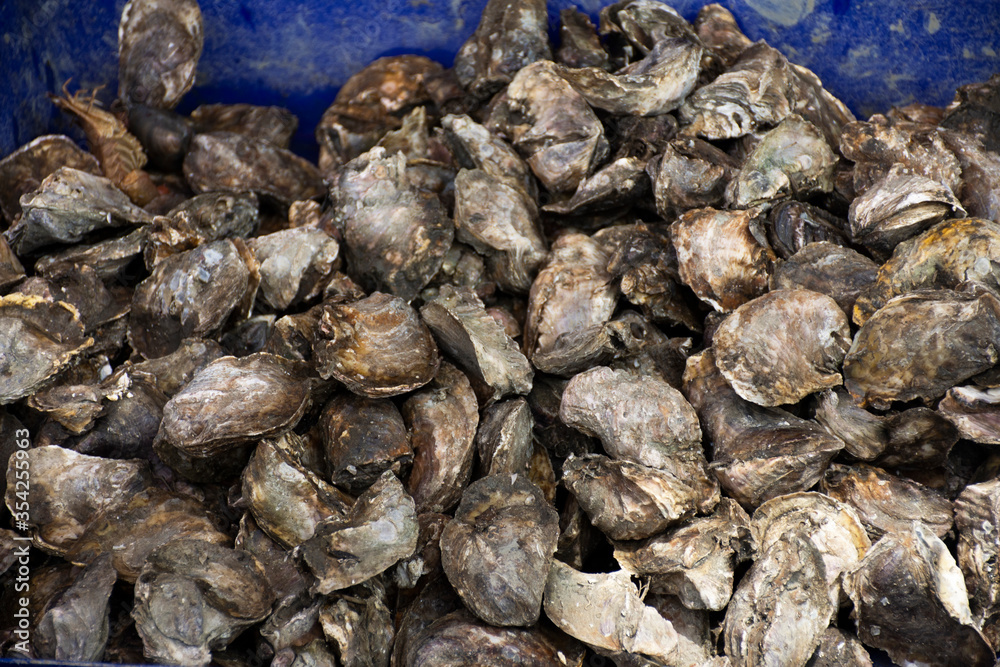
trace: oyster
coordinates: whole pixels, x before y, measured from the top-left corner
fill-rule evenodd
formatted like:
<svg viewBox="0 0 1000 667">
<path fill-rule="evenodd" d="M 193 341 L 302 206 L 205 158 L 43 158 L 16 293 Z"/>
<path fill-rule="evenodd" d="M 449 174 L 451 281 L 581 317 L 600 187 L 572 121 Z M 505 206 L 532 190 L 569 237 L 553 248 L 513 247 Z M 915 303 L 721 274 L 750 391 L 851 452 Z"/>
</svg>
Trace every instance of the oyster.
<svg viewBox="0 0 1000 667">
<path fill-rule="evenodd" d="M 131 0 L 123 7 L 118 33 L 119 67 L 119 97 L 128 104 L 143 104 L 158 108 L 172 109 L 193 85 L 196 67 L 202 52 L 204 41 L 202 16 L 197 0 Z"/>
<path fill-rule="evenodd" d="M 566 201 L 550 203 L 543 207 L 543 211 L 561 214 L 577 215 L 630 206 L 641 199 L 649 190 L 649 178 L 645 172 L 646 160 L 635 157 L 621 157 L 604 166 L 580 183 L 570 199 Z"/>
<path fill-rule="evenodd" d="M 962 437 L 982 444 L 1000 444 L 1000 388 L 981 389 L 971 386 L 957 386 L 948 390 L 945 396 L 939 403 L 937 408 L 938 412 L 956 426 Z"/>
<path fill-rule="evenodd" d="M 820 643 L 806 667 L 873 667 L 872 659 L 869 653 L 858 639 L 854 635 L 835 627 L 830 627 L 820 636 Z"/>
<path fill-rule="evenodd" d="M 242 475 L 242 497 L 257 523 L 271 538 L 288 548 L 297 546 L 314 535 L 318 526 L 331 517 L 345 515 L 350 507 L 350 498 L 330 485 L 314 472 L 306 468 L 302 460 L 303 441 L 293 433 L 287 433 L 279 438 L 262 440 L 257 446 Z"/>
<path fill-rule="evenodd" d="M 145 656 L 158 661 L 191 665 L 209 665 L 212 650 L 224 647 L 244 629 L 264 619 L 270 611 L 275 598 L 259 565 L 250 554 L 199 540 L 176 540 L 153 551 L 136 582 L 135 603 L 132 614 L 143 642 Z"/>
<path fill-rule="evenodd" d="M 413 467 L 408 482 L 408 489 L 420 512 L 442 512 L 451 509 L 461 498 L 462 490 L 471 478 L 475 436 L 479 418 L 475 395 L 467 377 L 452 365 L 444 362 L 434 381 L 426 388 L 413 394 L 402 406 L 403 415 L 409 429 L 414 455 Z"/>
<path fill-rule="evenodd" d="M 789 289 L 805 289 L 824 294 L 832 298 L 846 315 L 851 315 L 859 294 L 875 281 L 879 267 L 870 259 L 853 250 L 825 241 L 808 244 L 782 262 L 777 263 L 770 279 L 770 290 Z"/>
<path fill-rule="evenodd" d="M 21 197 L 22 218 L 4 233 L 10 245 L 20 256 L 53 244 L 77 243 L 91 233 L 102 229 L 149 223 L 152 217 L 136 206 L 106 178 L 68 167 L 61 167 L 45 178 L 34 192 Z"/>
<path fill-rule="evenodd" d="M 560 10 L 560 46 L 555 55 L 555 61 L 570 68 L 589 67 L 595 67 L 606 70 L 610 68 L 609 58 L 601 43 L 595 28 L 588 15 L 573 7 Z"/>
<path fill-rule="evenodd" d="M 524 474 L 528 472 L 533 457 L 533 442 L 532 433 L 534 422 L 528 403 L 524 398 L 519 397 L 489 405 L 482 412 L 475 439 L 475 444 L 482 469 L 486 475 L 511 474 Z"/>
<path fill-rule="evenodd" d="M 790 114 L 773 129 L 766 132 L 744 161 L 740 171 L 728 188 L 726 194 L 727 201 L 733 208 L 746 208 L 784 196 L 805 197 L 820 192 L 832 192 L 834 169 L 837 163 L 837 158 L 817 128 L 796 114 Z"/>
<path fill-rule="evenodd" d="M 694 27 L 700 40 L 723 65 L 728 68 L 738 59 L 739 55 L 754 43 L 744 35 L 732 13 L 720 4 L 712 3 L 701 8 L 694 22 Z"/>
<path fill-rule="evenodd" d="M 348 264 L 360 278 L 377 289 L 384 290 L 409 302 L 427 285 L 440 268 L 454 238 L 454 228 L 437 196 L 414 188 L 407 171 L 405 158 L 401 153 L 388 157 L 384 148 L 376 147 L 345 165 L 329 191 L 335 202 L 335 223 L 342 231 Z"/>
<path fill-rule="evenodd" d="M 955 501 L 955 524 L 958 536 L 958 563 L 964 575 L 973 618 L 995 651 L 1000 641 L 1000 579 L 997 574 L 1000 539 L 998 532 L 1000 521 L 998 514 L 1000 495 L 998 491 L 1000 480 L 995 479 L 978 484 L 971 484 L 965 488 Z"/>
<path fill-rule="evenodd" d="M 413 500 L 392 472 L 387 471 L 359 497 L 346 516 L 330 517 L 317 526 L 315 534 L 297 547 L 296 551 L 318 579 L 314 590 L 323 595 L 355 585 L 385 571 L 401 559 L 411 555 L 416 547 L 419 529 Z"/>
<path fill-rule="evenodd" d="M 199 106 L 190 113 L 190 120 L 199 133 L 222 132 L 235 132 L 268 142 L 280 148 L 288 149 L 292 137 L 298 127 L 298 119 L 287 109 L 275 106 L 259 106 L 248 104 L 208 104 Z"/>
<path fill-rule="evenodd" d="M 770 249 L 756 239 L 752 226 L 762 211 L 755 209 L 740 211 L 720 211 L 709 207 L 686 212 L 670 226 L 671 237 L 677 253 L 680 279 L 693 290 L 698 297 L 720 312 L 729 312 L 765 292 L 774 256 Z"/>
<path fill-rule="evenodd" d="M 697 411 L 712 451 L 710 468 L 715 472 L 724 491 L 747 508 L 754 508 L 769 499 L 780 495 L 809 489 L 821 479 L 831 460 L 844 446 L 843 441 L 831 435 L 815 422 L 799 418 L 781 409 L 761 407 L 742 399 L 733 391 L 715 365 L 713 353 L 709 350 L 689 358 L 684 375 L 684 393 Z"/>
<path fill-rule="evenodd" d="M 446 115 L 441 120 L 441 125 L 444 131 L 444 138 L 451 149 L 455 160 L 461 167 L 481 170 L 493 179 L 513 188 L 519 189 L 533 201 L 537 198 L 537 183 L 529 168 L 514 149 L 508 143 L 492 134 L 489 130 L 465 115 Z"/>
<path fill-rule="evenodd" d="M 224 191 L 229 192 L 251 191 L 271 197 L 286 205 L 295 201 L 325 196 L 326 189 L 323 179 L 316 167 L 299 156 L 265 141 L 232 132 L 214 132 L 196 135 L 184 160 L 183 169 L 186 180 L 196 192 Z"/>
<path fill-rule="evenodd" d="M 690 517 L 696 512 L 704 514 L 710 512 L 719 501 L 718 482 L 696 461 L 670 460 L 660 467 L 653 468 L 626 461 L 616 461 L 600 455 L 585 455 L 578 458 L 571 455 L 563 464 L 562 483 L 576 498 L 579 505 L 587 514 L 592 524 L 613 540 L 631 540 L 647 538 Z"/>
<path fill-rule="evenodd" d="M 12 250 L 4 237 L 0 235 L 0 290 L 5 291 L 13 285 L 22 280 L 26 274 L 23 266 Z"/>
<path fill-rule="evenodd" d="M 727 186 L 740 168 L 739 163 L 727 154 L 709 143 L 696 137 L 679 137 L 668 144 L 659 158 L 655 158 L 646 165 L 653 183 L 653 190 L 657 211 L 662 218 L 669 219 L 693 208 L 720 206 Z"/>
<path fill-rule="evenodd" d="M 441 347 L 469 374 L 479 395 L 487 402 L 495 401 L 512 394 L 528 394 L 534 373 L 528 361 L 502 327 L 485 309 L 482 303 L 470 290 L 463 288 L 458 290 L 446 285 L 441 288 L 437 297 L 423 306 L 420 311 L 423 321 L 434 334 Z"/>
<path fill-rule="evenodd" d="M 658 378 L 646 376 L 637 376 L 626 371 L 615 371 L 606 367 L 598 367 L 575 376 L 564 389 L 559 414 L 561 421 L 586 433 L 600 438 L 606 451 L 613 457 L 656 468 L 670 469 L 678 462 L 698 462 L 702 460 L 701 431 L 696 412 L 680 392 Z"/>
<path fill-rule="evenodd" d="M 194 132 L 188 119 L 170 111 L 140 104 L 132 104 L 128 110 L 127 124 L 130 132 L 138 140 L 148 157 L 150 165 L 159 170 L 174 172 L 180 171 Z"/>
<path fill-rule="evenodd" d="M 14 151 L 0 160 L 0 213 L 12 224 L 21 212 L 20 197 L 37 190 L 43 180 L 61 167 L 70 167 L 97 176 L 101 174 L 100 167 L 95 157 L 79 148 L 70 138 L 63 135 L 46 135 L 37 138 Z"/>
<path fill-rule="evenodd" d="M 345 393 L 337 395 L 328 402 L 321 415 L 319 426 L 322 436 L 330 478 L 335 484 L 344 486 L 356 493 L 375 482 L 385 470 L 394 470 L 397 474 L 408 468 L 413 458 L 409 435 L 399 409 L 389 399 L 372 399 Z"/>
<path fill-rule="evenodd" d="M 846 233 L 847 221 L 839 219 L 826 210 L 806 203 L 795 201 L 786 201 L 776 204 L 769 213 L 768 243 L 781 258 L 788 259 L 807 245 L 816 242 L 828 242 L 841 246 L 848 245 L 848 238 Z"/>
<path fill-rule="evenodd" d="M 854 603 L 859 638 L 867 645 L 882 649 L 896 662 L 960 666 L 989 666 L 995 662 L 995 654 L 972 618 L 965 584 L 962 574 L 945 544 L 916 520 L 906 531 L 886 535 L 870 549 L 858 568 L 845 579 L 845 588 Z"/>
<path fill-rule="evenodd" d="M 385 588 L 377 577 L 347 591 L 339 596 L 332 596 L 323 606 L 318 617 L 328 644 L 340 658 L 341 664 L 350 665 L 379 665 L 388 666 L 394 635 L 393 621 L 387 605 Z"/>
<path fill-rule="evenodd" d="M 111 556 L 106 554 L 94 561 L 84 569 L 74 583 L 48 604 L 45 612 L 38 621 L 32 644 L 39 658 L 69 662 L 93 662 L 99 660 L 104 653 L 109 631 L 109 600 L 117 575 L 111 564 Z"/>
<path fill-rule="evenodd" d="M 285 310 L 291 305 L 311 300 L 320 294 L 326 282 L 338 267 L 339 245 L 331 236 L 321 229 L 304 227 L 279 231 L 252 239 L 247 244 L 259 263 L 261 279 L 258 296 L 261 301 L 277 311 Z"/>
<path fill-rule="evenodd" d="M 985 289 L 976 294 L 974 289 L 963 292 L 951 290 L 922 290 L 895 298 L 869 318 L 858 332 L 845 358 L 843 367 L 844 385 L 861 404 L 885 409 L 894 401 L 906 401 L 920 398 L 929 401 L 940 397 L 952 386 L 996 365 L 1000 348 L 1000 300 Z"/>
<path fill-rule="evenodd" d="M 716 365 L 735 391 L 743 398 L 759 405 L 772 406 L 797 402 L 811 393 L 842 384 L 839 368 L 849 347 L 850 329 L 846 316 L 832 298 L 809 290 L 776 290 L 738 307 L 719 327 L 712 338 Z"/>
<path fill-rule="evenodd" d="M 905 533 L 913 521 L 921 521 L 926 528 L 942 538 L 950 531 L 953 523 L 952 502 L 935 490 L 904 478 L 898 477 L 875 467 L 862 464 L 850 466 L 832 464 L 821 482 L 821 489 L 829 496 L 854 508 L 872 537 L 877 539 L 888 533 Z"/>
<path fill-rule="evenodd" d="M 154 383 L 157 389 L 170 398 L 176 394 L 193 378 L 196 373 L 208 364 L 224 355 L 221 347 L 215 341 L 193 338 L 183 340 L 175 351 L 165 356 L 136 363 L 132 368 L 132 373 L 145 378 Z"/>
<path fill-rule="evenodd" d="M 251 192 L 232 193 L 222 192 L 197 195 L 175 207 L 164 216 L 155 217 L 148 231 L 148 239 L 143 252 L 146 265 L 150 270 L 167 257 L 218 239 L 250 236 L 257 229 L 259 222 L 259 206 L 257 197 Z"/>
<path fill-rule="evenodd" d="M 899 242 L 906 240 L 937 223 L 946 217 L 964 217 L 966 212 L 950 189 L 940 183 L 919 175 L 906 173 L 905 168 L 893 167 L 885 177 L 873 183 L 867 191 L 852 201 L 849 211 L 849 220 L 852 239 L 880 254 L 888 255 Z"/>
<path fill-rule="evenodd" d="M 552 59 L 548 41 L 548 17 L 544 0 L 489 0 L 484 9 L 480 22 L 472 36 L 462 45 L 455 57 L 455 73 L 460 83 L 474 96 L 480 99 L 488 98 L 513 79 L 518 72 L 535 61 Z"/>
<path fill-rule="evenodd" d="M 550 561 L 558 538 L 558 515 L 545 499 L 541 491 L 522 475 L 501 474 L 485 477 L 468 486 L 456 511 L 454 520 L 445 525 L 440 537 L 441 563 L 445 573 L 467 607 L 481 619 L 498 626 L 531 625 L 539 619 Z"/>
<path fill-rule="evenodd" d="M 348 304 L 324 303 L 313 345 L 313 353 L 318 374 L 325 379 L 333 378 L 343 383 L 352 392 L 372 398 L 395 396 L 425 385 L 434 378 L 440 364 L 438 349 L 430 332 L 415 310 L 400 298 L 376 292 L 363 299 Z"/>
<path fill-rule="evenodd" d="M 129 324 L 129 344 L 147 359 L 161 357 L 175 351 L 184 338 L 213 335 L 221 329 L 230 315 L 243 309 L 249 310 L 256 287 L 257 264 L 241 241 L 215 241 L 167 258 L 156 266 L 149 277 L 137 286 L 134 293 Z"/>
<path fill-rule="evenodd" d="M 94 343 L 93 338 L 85 336 L 79 313 L 74 307 L 61 301 L 48 301 L 40 297 L 14 293 L 0 297 L 0 404 L 11 403 L 40 389 L 53 376 Z"/>
<path fill-rule="evenodd" d="M 78 244 L 56 253 L 43 256 L 35 263 L 36 270 L 41 274 L 59 268 L 80 264 L 89 266 L 95 270 L 102 280 L 124 280 L 132 262 L 142 256 L 144 246 L 147 241 L 149 226 L 142 226 L 125 235 L 90 244 Z"/>
<path fill-rule="evenodd" d="M 749 518 L 744 510 L 732 499 L 722 498 L 711 516 L 695 518 L 663 533 L 638 542 L 615 542 L 614 556 L 623 569 L 635 575 L 650 577 L 650 589 L 655 592 L 677 595 L 686 608 L 720 611 L 726 607 L 732 595 L 736 564 L 747 559 L 750 553 L 751 540 Z"/>
</svg>

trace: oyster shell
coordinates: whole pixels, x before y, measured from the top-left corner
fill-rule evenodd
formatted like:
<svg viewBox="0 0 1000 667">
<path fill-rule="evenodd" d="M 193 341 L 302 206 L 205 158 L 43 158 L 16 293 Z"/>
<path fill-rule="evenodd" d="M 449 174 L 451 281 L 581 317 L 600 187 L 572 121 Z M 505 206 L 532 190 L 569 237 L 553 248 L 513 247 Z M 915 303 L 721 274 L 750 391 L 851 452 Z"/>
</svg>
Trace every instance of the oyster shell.
<svg viewBox="0 0 1000 667">
<path fill-rule="evenodd" d="M 925 527 L 940 537 L 944 536 L 951 530 L 953 519 L 952 503 L 937 491 L 907 479 L 893 475 L 879 468 L 862 464 L 850 466 L 832 464 L 821 482 L 821 489 L 829 496 L 854 508 L 871 536 L 876 540 L 887 533 L 905 533 L 913 521 L 921 521 Z"/>
<path fill-rule="evenodd" d="M 820 643 L 806 667 L 873 667 L 872 657 L 856 636 L 838 628 L 830 627 L 820 636 Z"/>
<path fill-rule="evenodd" d="M 440 538 L 441 562 L 448 579 L 469 609 L 481 619 L 493 625 L 504 626 L 532 625 L 539 619 L 549 565 L 558 537 L 558 516 L 538 488 L 521 475 L 500 474 L 483 478 L 469 485 L 463 494 L 453 520 L 445 525 Z"/>
<path fill-rule="evenodd" d="M 962 437 L 983 444 L 1000 444 L 1000 388 L 981 389 L 971 386 L 960 387 L 956 386 L 948 390 L 945 396 L 939 403 L 937 408 L 938 412 L 956 426 Z"/>
<path fill-rule="evenodd" d="M 42 273 L 77 264 L 87 265 L 94 269 L 102 280 L 122 280 L 129 271 L 130 264 L 142 255 L 148 236 L 149 226 L 142 226 L 125 235 L 90 244 L 78 244 L 56 253 L 43 256 L 35 263 L 36 271 Z"/>
<path fill-rule="evenodd" d="M 693 290 L 698 297 L 720 312 L 729 312 L 765 292 L 774 256 L 772 252 L 755 237 L 752 227 L 761 212 L 757 208 L 743 211 L 720 211 L 709 207 L 686 212 L 670 226 L 671 237 L 677 253 L 680 279 Z"/>
<path fill-rule="evenodd" d="M 517 73 L 533 62 L 552 59 L 548 41 L 548 17 L 544 0 L 488 0 L 479 23 L 474 33 L 461 47 L 455 57 L 455 73 L 460 83 L 476 98 L 487 99 L 506 84 L 510 83 Z"/>
<path fill-rule="evenodd" d="M 726 200 L 733 208 L 745 208 L 782 197 L 806 197 L 815 193 L 832 191 L 834 171 L 838 159 L 826 142 L 821 132 L 811 123 L 796 114 L 789 114 L 773 129 L 766 132 L 744 161 L 740 171 L 727 189 Z"/>
<path fill-rule="evenodd" d="M 955 523 L 958 539 L 957 559 L 965 578 L 973 618 L 995 651 L 1000 641 L 1000 578 L 997 573 L 998 561 L 1000 554 L 1000 537 L 998 533 L 1000 501 L 1000 480 L 996 479 L 981 483 L 968 485 L 955 500 Z"/>
<path fill-rule="evenodd" d="M 298 119 L 287 109 L 275 106 L 259 106 L 248 104 L 209 104 L 197 106 L 190 114 L 190 120 L 199 133 L 222 132 L 235 132 L 268 142 L 280 148 L 288 149 L 292 137 L 298 127 Z"/>
<path fill-rule="evenodd" d="M 128 110 L 127 124 L 129 131 L 138 140 L 148 157 L 150 165 L 159 170 L 177 172 L 181 170 L 184 157 L 189 148 L 194 131 L 189 120 L 174 112 L 140 104 L 132 104 Z"/>
<path fill-rule="evenodd" d="M 807 490 L 821 479 L 831 460 L 845 445 L 841 440 L 831 435 L 815 422 L 799 418 L 781 409 L 761 407 L 740 398 L 732 389 L 717 368 L 710 349 L 688 359 L 683 388 L 685 395 L 697 411 L 712 451 L 710 468 L 715 472 L 723 489 L 746 508 L 754 508 L 771 498 L 788 493 Z"/>
<path fill-rule="evenodd" d="M 669 219 L 693 208 L 721 206 L 727 185 L 740 169 L 739 163 L 720 149 L 697 137 L 679 137 L 666 146 L 660 158 L 651 161 L 646 165 L 653 183 L 653 190 L 657 211 L 662 218 Z"/>
<path fill-rule="evenodd" d="M 711 516 L 694 518 L 679 526 L 643 541 L 615 543 L 614 556 L 623 569 L 635 575 L 650 577 L 650 589 L 655 592 L 677 595 L 686 608 L 720 611 L 726 607 L 732 595 L 736 565 L 748 558 L 751 544 L 749 516 L 733 499 L 722 498 Z"/>
<path fill-rule="evenodd" d="M 739 55 L 754 43 L 744 35 L 732 13 L 720 4 L 713 3 L 704 6 L 699 11 L 693 25 L 701 41 L 721 63 L 725 67 L 730 67 L 738 59 Z"/>
<path fill-rule="evenodd" d="M 318 374 L 325 379 L 333 378 L 343 383 L 352 392 L 372 398 L 395 396 L 425 385 L 434 378 L 440 364 L 438 349 L 430 332 L 415 310 L 400 298 L 376 292 L 363 299 L 348 304 L 325 302 L 313 344 L 313 353 Z"/>
<path fill-rule="evenodd" d="M 296 201 L 324 196 L 327 192 L 322 176 L 314 165 L 287 150 L 264 141 L 233 132 L 213 132 L 196 135 L 184 160 L 183 169 L 186 180 L 196 192 L 226 191 L 230 192 L 251 191 L 271 197 L 286 205 Z"/>
<path fill-rule="evenodd" d="M 828 242 L 841 246 L 849 244 L 846 232 L 847 222 L 836 217 L 826 210 L 806 203 L 794 201 L 785 201 L 774 206 L 769 213 L 768 243 L 781 258 L 788 259 L 807 245 L 816 242 Z"/>
<path fill-rule="evenodd" d="M 616 159 L 598 170 L 580 183 L 570 199 L 566 201 L 550 203 L 543 207 L 543 211 L 561 214 L 577 215 L 630 206 L 641 199 L 649 191 L 649 178 L 645 172 L 646 160 L 627 156 Z"/>
<path fill-rule="evenodd" d="M 339 246 L 336 240 L 319 228 L 299 227 L 276 232 L 251 239 L 247 245 L 260 264 L 260 285 L 257 298 L 278 312 L 292 305 L 311 300 L 319 295 L 332 273 L 339 267 Z"/>
<path fill-rule="evenodd" d="M 853 250 L 825 241 L 808 244 L 782 262 L 776 264 L 770 280 L 770 290 L 789 289 L 805 289 L 824 294 L 834 299 L 844 313 L 850 315 L 859 294 L 875 281 L 879 267 L 870 259 Z"/>
<path fill-rule="evenodd" d="M 537 183 L 531 171 L 512 146 L 466 115 L 446 115 L 441 120 L 441 125 L 444 131 L 444 138 L 451 149 L 455 160 L 462 168 L 482 170 L 493 179 L 513 188 L 519 189 L 533 201 L 537 198 Z"/>
<path fill-rule="evenodd" d="M 385 470 L 391 469 L 398 474 L 409 467 L 413 457 L 409 436 L 399 409 L 389 399 L 372 399 L 345 393 L 337 395 L 328 402 L 321 415 L 319 424 L 331 480 L 335 484 L 345 486 L 356 494 L 375 482 Z"/>
<path fill-rule="evenodd" d="M 570 68 L 589 67 L 595 67 L 606 70 L 610 68 L 609 58 L 601 43 L 595 27 L 587 14 L 574 7 L 560 9 L 560 46 L 555 55 L 555 61 Z"/>
<path fill-rule="evenodd" d="M 384 148 L 376 147 L 345 165 L 329 191 L 335 203 L 335 223 L 342 231 L 348 264 L 361 279 L 377 289 L 384 290 L 409 302 L 427 285 L 440 268 L 454 238 L 454 227 L 436 195 L 418 190 L 411 181 L 407 171 L 405 158 L 401 153 L 388 157 Z"/>
<path fill-rule="evenodd" d="M 475 436 L 479 419 L 476 398 L 468 379 L 460 370 L 445 362 L 433 382 L 427 387 L 408 398 L 401 408 L 408 427 L 414 452 L 413 466 L 408 482 L 408 489 L 420 512 L 442 512 L 451 509 L 461 498 L 462 490 L 471 478 Z"/>
<path fill-rule="evenodd" d="M 854 604 L 859 638 L 867 645 L 885 650 L 895 662 L 943 665 L 989 666 L 995 662 L 995 654 L 973 620 L 962 574 L 944 543 L 917 520 L 905 532 L 888 534 L 871 547 L 858 568 L 845 579 L 845 587 Z"/>
<path fill-rule="evenodd" d="M 197 195 L 175 207 L 165 216 L 155 217 L 148 231 L 148 238 L 143 252 L 146 265 L 150 270 L 167 257 L 196 247 L 202 244 L 224 238 L 247 237 L 256 231 L 259 223 L 258 198 L 251 192 L 234 193 L 220 192 Z"/>
<path fill-rule="evenodd" d="M 294 548 L 314 535 L 319 525 L 331 517 L 345 515 L 350 507 L 350 498 L 322 479 L 314 472 L 306 468 L 302 460 L 303 446 L 301 439 L 293 433 L 287 433 L 279 438 L 262 440 L 257 446 L 242 475 L 242 497 L 258 525 L 272 538 L 287 548 Z"/>
<path fill-rule="evenodd" d="M 868 319 L 857 333 L 844 361 L 843 372 L 845 386 L 861 404 L 885 409 L 894 401 L 906 401 L 919 398 L 929 401 L 940 397 L 952 386 L 994 366 L 1000 357 L 1000 300 L 985 289 L 978 294 L 948 290 L 921 290 L 894 299 Z"/>
<path fill-rule="evenodd" d="M 83 324 L 76 308 L 62 301 L 49 301 L 37 296 L 29 296 L 16 292 L 0 297 L 0 404 L 11 403 L 40 389 L 53 376 L 69 364 L 74 358 L 93 345 L 93 338 L 85 337 Z"/>
<path fill-rule="evenodd" d="M 483 409 L 475 439 L 475 444 L 481 467 L 486 475 L 511 474 L 527 474 L 532 460 L 534 443 L 532 436 L 534 422 L 529 405 L 524 398 L 520 397 L 495 403 Z"/>
<path fill-rule="evenodd" d="M 717 367 L 733 388 L 743 398 L 764 407 L 797 402 L 811 393 L 842 384 L 839 368 L 849 347 L 850 329 L 846 316 L 832 298 L 809 290 L 776 290 L 738 307 L 716 330 L 712 343 Z"/>
<path fill-rule="evenodd" d="M 117 574 L 111 564 L 111 556 L 106 554 L 85 567 L 71 586 L 49 602 L 44 613 L 38 620 L 32 644 L 38 658 L 68 662 L 93 662 L 99 660 L 103 654 L 108 640 L 110 599 Z"/>
<path fill-rule="evenodd" d="M 79 148 L 70 138 L 63 135 L 47 135 L 41 136 L 22 146 L 0 160 L 0 213 L 12 224 L 21 212 L 20 197 L 37 190 L 43 180 L 61 167 L 70 167 L 97 176 L 101 175 L 100 166 L 95 157 Z"/>
<path fill-rule="evenodd" d="M 118 33 L 119 67 L 119 97 L 128 104 L 143 104 L 157 108 L 172 109 L 193 85 L 196 67 L 202 52 L 204 41 L 202 15 L 197 0 L 131 0 L 123 7 Z"/>
<path fill-rule="evenodd" d="M 698 462 L 703 459 L 701 444 L 701 430 L 696 412 L 680 392 L 661 379 L 647 376 L 637 376 L 626 371 L 616 371 L 606 367 L 597 367 L 575 376 L 564 389 L 559 414 L 561 421 L 586 433 L 600 438 L 608 455 L 655 468 L 670 469 L 679 462 Z"/>
<path fill-rule="evenodd" d="M 383 572 L 401 559 L 411 555 L 416 548 L 419 529 L 413 500 L 392 472 L 387 471 L 359 497 L 346 516 L 329 518 L 317 526 L 315 534 L 297 547 L 296 551 L 318 579 L 314 590 L 323 595 L 355 585 Z"/>
<path fill-rule="evenodd" d="M 626 461 L 616 461 L 600 455 L 585 455 L 578 458 L 571 455 L 563 464 L 562 483 L 576 498 L 579 505 L 587 514 L 592 524 L 613 540 L 631 540 L 647 538 L 698 513 L 709 513 L 719 501 L 718 483 L 706 470 L 704 464 L 680 459 L 671 459 L 659 468 L 653 468 Z"/>
</svg>

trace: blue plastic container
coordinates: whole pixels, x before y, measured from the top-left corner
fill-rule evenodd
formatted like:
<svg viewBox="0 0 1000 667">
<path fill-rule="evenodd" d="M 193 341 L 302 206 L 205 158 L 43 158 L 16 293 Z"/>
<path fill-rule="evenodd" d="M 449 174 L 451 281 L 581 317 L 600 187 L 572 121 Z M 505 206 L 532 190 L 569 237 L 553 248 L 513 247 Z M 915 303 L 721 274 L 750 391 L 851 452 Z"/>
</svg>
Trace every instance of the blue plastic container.
<svg viewBox="0 0 1000 667">
<path fill-rule="evenodd" d="M 380 56 L 418 52 L 450 65 L 459 46 L 474 30 L 486 0 L 200 0 L 204 17 L 205 47 L 194 88 L 178 109 L 187 112 L 202 103 L 239 101 L 286 106 L 299 116 L 300 126 L 292 148 L 308 157 L 317 154 L 312 130 L 339 88 L 353 72 Z M 765 39 L 797 63 L 811 68 L 860 118 L 914 100 L 942 106 L 950 102 L 957 86 L 986 79 L 1000 68 L 1000 0 L 723 0 L 751 39 Z M 107 86 L 100 98 L 109 103 L 117 92 L 117 24 L 125 0 L 0 0 L 0 156 L 43 133 L 69 131 L 70 125 L 45 97 L 72 77 L 71 89 Z M 575 5 L 595 17 L 608 0 L 549 0 L 551 25 L 555 39 L 559 9 Z M 679 0 L 670 4 L 691 20 L 705 0 Z"/>
</svg>

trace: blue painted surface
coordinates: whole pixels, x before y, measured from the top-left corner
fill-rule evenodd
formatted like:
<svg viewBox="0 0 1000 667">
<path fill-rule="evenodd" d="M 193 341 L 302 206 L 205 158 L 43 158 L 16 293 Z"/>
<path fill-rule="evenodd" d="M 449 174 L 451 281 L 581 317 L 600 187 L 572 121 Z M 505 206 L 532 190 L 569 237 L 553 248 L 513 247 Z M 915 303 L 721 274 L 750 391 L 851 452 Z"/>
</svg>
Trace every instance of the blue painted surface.
<svg viewBox="0 0 1000 667">
<path fill-rule="evenodd" d="M 486 0 L 280 0 L 202 0 L 206 43 L 195 87 L 178 109 L 188 112 L 200 103 L 247 101 L 288 106 L 300 117 L 300 129 L 293 142 L 298 153 L 315 156 L 312 129 L 342 83 L 363 65 L 382 55 L 422 53 L 449 65 L 458 47 L 473 31 Z M 835 94 L 863 118 L 896 104 L 917 100 L 940 105 L 949 103 L 957 86 L 985 79 L 1000 69 L 1000 0 L 724 0 L 751 39 L 765 39 L 795 62 L 812 68 Z M 107 85 L 100 98 L 110 102 L 117 90 L 117 21 L 125 0 L 0 0 L 0 156 L 43 133 L 70 129 L 44 96 L 72 77 L 72 88 Z M 560 8 L 575 5 L 595 16 L 605 0 L 549 0 L 553 31 Z M 704 0 L 680 0 L 671 4 L 691 20 Z"/>
</svg>

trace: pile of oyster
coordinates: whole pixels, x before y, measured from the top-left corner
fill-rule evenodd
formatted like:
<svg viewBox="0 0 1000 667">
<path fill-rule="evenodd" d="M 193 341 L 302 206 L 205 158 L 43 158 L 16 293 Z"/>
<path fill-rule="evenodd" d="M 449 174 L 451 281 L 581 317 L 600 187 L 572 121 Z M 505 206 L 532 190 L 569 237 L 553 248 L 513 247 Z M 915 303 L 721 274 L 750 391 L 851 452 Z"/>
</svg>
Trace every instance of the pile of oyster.
<svg viewBox="0 0 1000 667">
<path fill-rule="evenodd" d="M 41 136 L 0 161 L 0 457 L 8 461 L 2 567 L 15 561 L 18 532 L 31 536 L 30 646 L 17 645 L 12 614 L 0 618 L 4 654 L 61 660 L 237 666 L 597 665 L 867 665 L 888 659 L 901 664 L 991 666 L 1000 647 L 1000 459 L 990 447 L 1000 443 L 1000 78 L 962 88 L 947 109 L 913 104 L 859 122 L 814 76 L 763 42 L 752 43 L 720 5 L 704 6 L 692 25 L 657 0 L 623 0 L 602 10 L 597 28 L 578 10 L 562 11 L 559 48 L 550 46 L 545 0 L 492 0 L 450 70 L 418 55 L 378 59 L 344 84 L 316 129 L 318 165 L 287 150 L 298 121 L 285 109 L 238 104 L 201 106 L 185 117 L 172 110 L 193 83 L 204 37 L 196 0 L 130 0 L 121 17 L 119 99 L 105 108 L 93 93 L 67 91 L 52 100 L 83 127 L 89 153 L 65 136 Z M 3 575 L 5 608 L 16 606 L 15 567 Z M 23 455 L 12 455 L 25 429 L 33 446 Z"/>
</svg>

